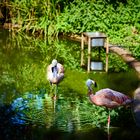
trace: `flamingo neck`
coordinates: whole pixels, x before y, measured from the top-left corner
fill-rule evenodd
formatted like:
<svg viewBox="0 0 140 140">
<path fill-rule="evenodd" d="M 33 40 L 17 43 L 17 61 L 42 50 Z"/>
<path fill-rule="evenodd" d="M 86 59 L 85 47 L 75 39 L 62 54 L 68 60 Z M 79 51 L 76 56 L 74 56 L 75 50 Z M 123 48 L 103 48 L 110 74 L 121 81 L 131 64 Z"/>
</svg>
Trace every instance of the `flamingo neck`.
<svg viewBox="0 0 140 140">
<path fill-rule="evenodd" d="M 89 97 L 89 98 L 93 99 L 93 98 L 95 95 L 94 94 L 90 94 Z"/>
<path fill-rule="evenodd" d="M 89 97 L 93 97 L 94 95 L 93 89 L 89 86 L 88 89 L 88 95 Z"/>
<path fill-rule="evenodd" d="M 53 67 L 52 68 L 53 77 L 57 77 L 58 69 L 57 71 L 57 66 Z"/>
<path fill-rule="evenodd" d="M 89 95 L 89 99 L 94 105 L 95 103 L 95 94 L 94 96 L 93 92 L 89 92 L 88 97 Z"/>
<path fill-rule="evenodd" d="M 88 92 L 89 97 L 90 96 L 94 96 L 93 91 L 94 90 L 89 89 Z"/>
</svg>

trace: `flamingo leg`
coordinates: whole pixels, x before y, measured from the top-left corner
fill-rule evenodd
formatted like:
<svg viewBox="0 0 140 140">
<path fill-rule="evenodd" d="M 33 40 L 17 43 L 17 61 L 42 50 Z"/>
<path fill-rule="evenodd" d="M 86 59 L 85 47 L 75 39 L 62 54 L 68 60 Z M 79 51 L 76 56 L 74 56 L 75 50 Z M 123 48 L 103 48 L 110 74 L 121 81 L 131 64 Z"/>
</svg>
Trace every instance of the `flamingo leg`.
<svg viewBox="0 0 140 140">
<path fill-rule="evenodd" d="M 109 130 L 110 126 L 110 109 L 109 111 L 108 120 L 107 127 Z"/>
<path fill-rule="evenodd" d="M 110 131 L 110 119 L 111 121 L 110 113 L 110 109 L 108 109 L 109 111 L 108 119 L 107 128 L 108 140 L 112 139 L 111 138 Z"/>
<path fill-rule="evenodd" d="M 58 88 L 58 85 L 56 83 L 55 88 L 54 95 L 53 99 L 56 100 Z"/>
<path fill-rule="evenodd" d="M 54 99 L 54 114 L 55 112 L 56 105 L 57 93 L 58 89 L 58 85 L 56 83 L 54 94 L 53 101 Z"/>
</svg>

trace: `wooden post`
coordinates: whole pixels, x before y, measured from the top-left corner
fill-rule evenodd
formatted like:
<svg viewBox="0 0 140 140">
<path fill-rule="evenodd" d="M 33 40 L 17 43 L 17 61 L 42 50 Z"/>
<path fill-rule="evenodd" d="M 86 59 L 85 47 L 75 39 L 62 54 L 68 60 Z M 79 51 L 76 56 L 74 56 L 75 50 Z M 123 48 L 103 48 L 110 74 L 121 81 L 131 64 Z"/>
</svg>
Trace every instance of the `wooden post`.
<svg viewBox="0 0 140 140">
<path fill-rule="evenodd" d="M 85 65 L 84 64 L 84 36 L 82 32 L 81 41 L 81 66 Z"/>
<path fill-rule="evenodd" d="M 91 53 L 91 38 L 89 36 L 88 41 L 88 61 L 87 70 L 88 74 L 90 71 L 90 59 L 91 55 L 90 57 Z"/>
<path fill-rule="evenodd" d="M 108 44 L 109 40 L 108 42 L 108 38 L 107 36 L 106 43 L 106 66 L 105 71 L 108 72 L 108 58 L 109 48 Z"/>
<path fill-rule="evenodd" d="M 87 37 L 87 41 L 86 42 L 88 45 L 88 59 L 87 66 L 87 70 L 88 74 L 90 72 L 91 62 L 91 47 L 97 47 L 97 46 L 101 47 L 105 47 L 106 49 L 106 64 L 105 68 L 104 68 L 107 73 L 108 71 L 108 54 L 109 52 L 108 39 L 104 33 L 98 32 L 84 32 L 83 34 L 82 32 L 81 39 L 81 66 L 85 65 L 84 64 L 84 45 L 85 37 Z M 103 42 L 104 43 L 103 45 L 102 42 L 101 42 L 99 42 L 99 45 L 98 42 L 96 42 L 97 41 L 100 41 L 100 40 L 99 40 L 97 39 L 101 39 L 101 41 L 103 40 L 104 41 L 106 40 L 106 44 Z M 94 43 L 93 41 L 94 41 L 93 39 L 97 40 Z M 100 47 L 99 49 L 99 55 L 100 53 Z"/>
</svg>

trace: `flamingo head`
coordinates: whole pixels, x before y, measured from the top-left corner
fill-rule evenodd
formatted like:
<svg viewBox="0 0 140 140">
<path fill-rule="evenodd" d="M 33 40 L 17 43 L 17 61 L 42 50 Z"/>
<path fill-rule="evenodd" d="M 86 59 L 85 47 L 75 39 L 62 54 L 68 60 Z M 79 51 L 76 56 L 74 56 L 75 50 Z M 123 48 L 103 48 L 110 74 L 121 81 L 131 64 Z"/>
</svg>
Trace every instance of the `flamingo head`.
<svg viewBox="0 0 140 140">
<path fill-rule="evenodd" d="M 55 67 L 57 64 L 58 63 L 56 59 L 53 59 L 52 62 L 52 67 Z"/>
<path fill-rule="evenodd" d="M 94 87 L 97 87 L 97 83 L 93 80 L 89 79 L 86 81 L 86 85 L 88 88 L 89 92 L 92 92 L 92 88 L 91 86 L 93 83 Z"/>
</svg>

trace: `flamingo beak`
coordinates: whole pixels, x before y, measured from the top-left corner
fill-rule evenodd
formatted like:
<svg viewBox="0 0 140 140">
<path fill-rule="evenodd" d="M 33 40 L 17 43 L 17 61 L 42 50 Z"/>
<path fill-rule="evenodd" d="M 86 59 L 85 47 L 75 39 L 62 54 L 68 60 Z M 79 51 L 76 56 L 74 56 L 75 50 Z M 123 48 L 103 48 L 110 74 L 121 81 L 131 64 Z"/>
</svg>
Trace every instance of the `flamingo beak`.
<svg viewBox="0 0 140 140">
<path fill-rule="evenodd" d="M 97 88 L 97 83 L 96 82 L 92 80 L 92 82 L 95 88 L 96 86 Z"/>
</svg>

